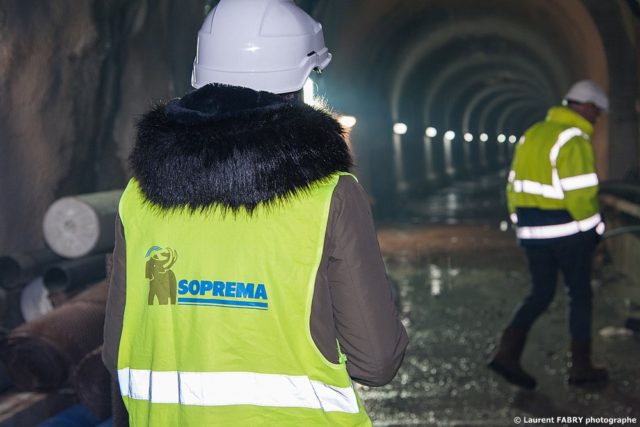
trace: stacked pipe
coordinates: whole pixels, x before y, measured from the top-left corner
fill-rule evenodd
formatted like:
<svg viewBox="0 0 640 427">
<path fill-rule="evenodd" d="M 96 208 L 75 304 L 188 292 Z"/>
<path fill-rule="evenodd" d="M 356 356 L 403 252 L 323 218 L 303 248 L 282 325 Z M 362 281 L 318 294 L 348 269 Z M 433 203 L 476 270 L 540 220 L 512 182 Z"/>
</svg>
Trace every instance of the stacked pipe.
<svg viewBox="0 0 640 427">
<path fill-rule="evenodd" d="M 42 273 L 52 263 L 63 258 L 46 249 L 36 251 L 9 255 L 0 257 L 0 312 L 3 330 L 11 329 L 24 321 L 23 315 L 21 311 L 23 290 L 26 284 Z M 5 365 L 0 365 L 0 392 L 8 389 L 12 384 Z M 6 339 L 6 332 L 3 332 L 2 341 Z"/>
<path fill-rule="evenodd" d="M 122 190 L 106 192 L 89 194 L 62 198 L 53 203 L 48 210 L 43 221 L 43 230 L 45 239 L 49 247 L 56 253 L 66 258 L 80 258 L 91 254 L 108 252 L 113 248 L 114 240 L 114 223 Z"/>
<path fill-rule="evenodd" d="M 42 281 L 42 274 L 53 264 L 64 259 L 49 249 L 40 249 L 35 251 L 8 255 L 0 257 L 0 300 L 6 301 L 1 310 L 3 327 L 10 329 L 22 323 L 26 317 L 31 318 L 30 313 L 43 313 L 47 311 L 42 305 L 41 296 L 44 292 L 44 285 Z"/>
<path fill-rule="evenodd" d="M 79 400 L 101 417 L 110 414 L 110 391 L 109 376 L 100 359 L 107 292 L 105 255 L 112 250 L 114 242 L 114 222 L 122 190 L 63 198 L 54 202 L 46 213 L 43 223 L 44 236 L 49 249 L 0 257 L 0 310 L 2 310 L 3 294 L 5 290 L 21 298 L 22 312 L 3 318 L 3 325 L 11 329 L 2 340 L 0 357 L 6 366 L 7 375 L 18 389 L 26 391 L 52 391 L 69 384 L 74 386 Z M 2 372 L 0 368 L 0 390 L 2 387 Z M 19 304 L 7 304 L 13 308 Z"/>
<path fill-rule="evenodd" d="M 49 297 L 54 306 L 58 306 L 88 286 L 105 279 L 107 270 L 107 259 L 106 254 L 99 254 L 73 260 L 68 260 L 54 265 L 47 270 L 43 277 L 43 282 Z"/>
<path fill-rule="evenodd" d="M 32 280 L 43 273 L 48 266 L 63 259 L 61 256 L 48 249 L 41 249 L 36 251 L 4 256 L 0 257 L 0 286 L 3 288 L 13 288 L 18 287 Z"/>
<path fill-rule="evenodd" d="M 52 391 L 66 384 L 71 374 L 86 355 L 101 345 L 103 340 L 103 327 L 108 286 L 105 280 L 103 282 L 84 291 L 66 303 L 47 314 L 16 328 L 8 334 L 2 354 L 3 359 L 13 382 L 19 389 L 27 391 Z"/>
<path fill-rule="evenodd" d="M 2 323 L 5 327 L 13 328 L 25 320 L 30 320 L 52 309 L 46 305 L 57 306 L 88 284 L 97 282 L 105 277 L 103 265 L 103 256 L 112 250 L 114 242 L 113 226 L 122 190 L 111 191 L 61 198 L 52 204 L 46 213 L 43 223 L 43 233 L 49 248 L 23 253 L 0 256 L 0 311 L 3 315 Z M 10 308 L 16 307 L 15 300 L 21 296 L 22 312 L 17 313 Z M 8 309 L 2 311 L 3 303 L 5 299 L 9 299 Z"/>
<path fill-rule="evenodd" d="M 80 361 L 72 376 L 72 381 L 74 389 L 78 398 L 79 402 L 87 407 L 97 416 L 101 419 L 107 419 L 111 414 L 111 380 L 110 375 L 105 368 L 101 357 L 102 345 L 89 353 Z"/>
</svg>

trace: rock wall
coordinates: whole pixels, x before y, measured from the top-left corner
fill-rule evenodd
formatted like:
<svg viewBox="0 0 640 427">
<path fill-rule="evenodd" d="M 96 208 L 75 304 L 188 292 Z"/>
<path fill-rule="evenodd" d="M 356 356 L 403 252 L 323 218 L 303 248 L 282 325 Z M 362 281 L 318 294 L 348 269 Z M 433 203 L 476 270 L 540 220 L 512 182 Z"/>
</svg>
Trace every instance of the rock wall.
<svg viewBox="0 0 640 427">
<path fill-rule="evenodd" d="M 135 120 L 155 101 L 180 95 L 189 89 L 190 70 L 194 55 L 197 30 L 204 16 L 205 0 L 2 0 L 0 8 L 0 254 L 37 248 L 43 245 L 41 226 L 43 215 L 52 201 L 61 196 L 123 187 L 127 177 L 126 158 L 133 141 Z"/>
<path fill-rule="evenodd" d="M 621 0 L 605 2 L 594 0 L 582 0 L 590 11 L 601 34 L 603 43 L 607 54 L 607 64 L 609 71 L 609 87 L 610 109 L 607 117 L 608 121 L 609 142 L 607 151 L 608 155 L 608 170 L 607 179 L 616 180 L 637 180 L 640 175 L 638 169 L 638 159 L 640 155 L 640 136 L 638 132 L 638 116 L 635 110 L 635 105 L 638 98 L 638 74 L 635 44 L 635 32 L 638 25 L 637 17 L 633 17 L 633 10 L 630 3 Z"/>
</svg>

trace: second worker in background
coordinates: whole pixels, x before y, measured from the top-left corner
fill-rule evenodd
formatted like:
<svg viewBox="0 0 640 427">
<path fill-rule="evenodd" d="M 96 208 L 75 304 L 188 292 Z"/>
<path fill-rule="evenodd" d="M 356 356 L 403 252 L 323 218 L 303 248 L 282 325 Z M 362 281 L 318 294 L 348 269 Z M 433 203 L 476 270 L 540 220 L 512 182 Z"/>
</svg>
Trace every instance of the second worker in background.
<svg viewBox="0 0 640 427">
<path fill-rule="evenodd" d="M 591 365 L 591 338 L 592 298 L 591 281 L 592 257 L 600 235 L 604 230 L 598 204 L 598 179 L 595 169 L 593 151 L 590 141 L 599 115 L 608 108 L 608 99 L 602 88 L 592 81 L 584 80 L 574 84 L 565 96 L 564 105 L 550 109 L 546 119 L 528 129 L 516 148 L 507 187 L 508 205 L 512 220 L 517 226 L 517 236 L 527 255 L 532 285 L 530 293 L 516 310 L 508 326 L 503 333 L 497 350 L 488 366 L 512 383 L 525 388 L 535 388 L 537 381 L 520 367 L 520 360 L 529 330 L 538 317 L 547 309 L 555 294 L 558 272 L 562 272 L 569 296 L 569 327 L 571 339 L 571 362 L 568 374 L 569 383 L 575 385 L 604 382 L 608 379 L 607 370 Z"/>
</svg>

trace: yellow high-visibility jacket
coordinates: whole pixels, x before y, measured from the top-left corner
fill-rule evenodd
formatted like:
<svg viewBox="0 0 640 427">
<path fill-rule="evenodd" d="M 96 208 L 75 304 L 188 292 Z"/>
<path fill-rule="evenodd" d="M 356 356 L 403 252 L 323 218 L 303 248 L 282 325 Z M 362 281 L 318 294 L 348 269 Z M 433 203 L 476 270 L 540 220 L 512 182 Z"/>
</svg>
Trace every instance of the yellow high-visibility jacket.
<svg viewBox="0 0 640 427">
<path fill-rule="evenodd" d="M 507 195 L 509 212 L 513 221 L 517 224 L 517 234 L 522 244 L 533 244 L 566 237 L 596 229 L 601 234 L 604 225 L 600 216 L 597 197 L 598 193 L 598 179 L 595 169 L 593 152 L 590 140 L 593 133 L 593 126 L 587 120 L 571 109 L 564 107 L 555 107 L 550 109 L 545 120 L 534 125 L 528 129 L 517 145 L 507 185 Z"/>
</svg>

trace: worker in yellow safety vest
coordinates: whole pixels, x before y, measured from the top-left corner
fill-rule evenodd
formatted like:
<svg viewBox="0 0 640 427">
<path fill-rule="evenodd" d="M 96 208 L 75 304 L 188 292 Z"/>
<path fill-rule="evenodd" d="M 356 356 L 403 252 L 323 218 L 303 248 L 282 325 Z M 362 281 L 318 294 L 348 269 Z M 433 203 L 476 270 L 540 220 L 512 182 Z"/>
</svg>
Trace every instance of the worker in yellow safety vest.
<svg viewBox="0 0 640 427">
<path fill-rule="evenodd" d="M 132 426 L 365 426 L 372 425 L 352 381 L 376 387 L 390 382 L 400 366 L 408 340 L 394 303 L 380 252 L 366 194 L 349 171 L 352 161 L 339 124 L 331 114 L 302 103 L 301 90 L 314 70 L 323 70 L 331 60 L 320 25 L 290 0 L 221 0 L 206 18 L 200 30 L 191 83 L 196 91 L 155 107 L 140 119 L 136 143 L 130 158 L 133 175 L 121 198 L 116 227 L 116 242 L 105 326 L 103 360 L 116 381 Z"/>
<path fill-rule="evenodd" d="M 574 84 L 566 94 L 563 105 L 551 108 L 543 122 L 537 123 L 527 130 L 517 145 L 507 185 L 508 208 L 521 245 L 525 248 L 532 281 L 531 292 L 516 310 L 508 327 L 504 330 L 497 349 L 488 366 L 513 384 L 531 389 L 536 387 L 536 380 L 521 368 L 520 359 L 530 327 L 547 308 L 554 297 L 558 273 L 562 272 L 570 300 L 569 309 L 569 326 L 571 338 L 571 360 L 568 376 L 569 384 L 601 383 L 608 379 L 607 370 L 591 365 L 591 336 L 592 294 L 590 280 L 593 253 L 604 228 L 598 205 L 598 177 L 595 170 L 593 151 L 590 141 L 600 113 L 608 109 L 608 98 L 600 86 L 588 79 Z"/>
</svg>

